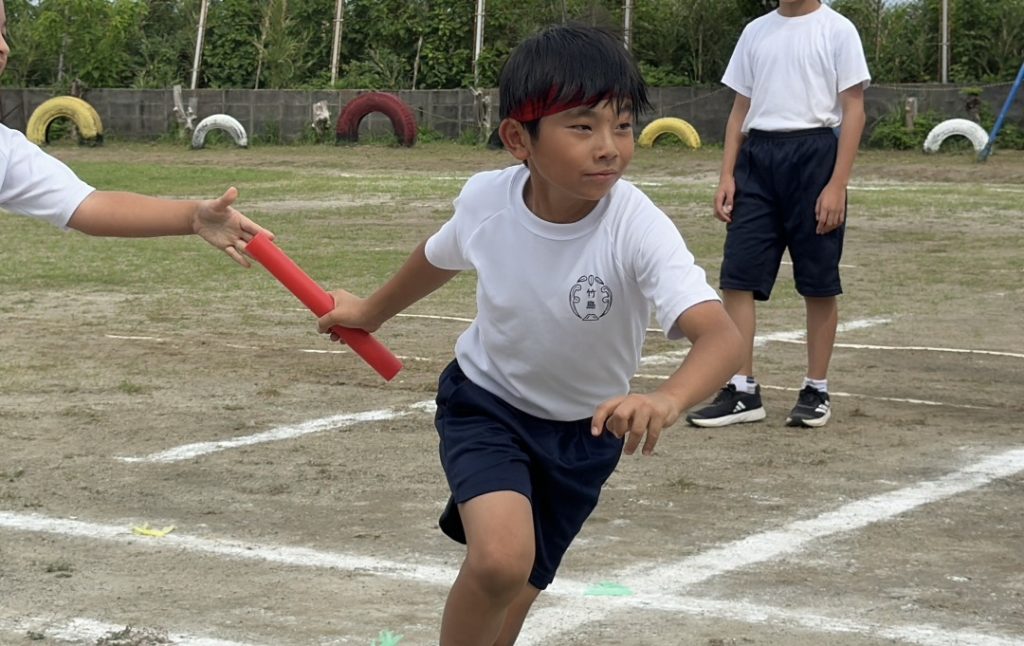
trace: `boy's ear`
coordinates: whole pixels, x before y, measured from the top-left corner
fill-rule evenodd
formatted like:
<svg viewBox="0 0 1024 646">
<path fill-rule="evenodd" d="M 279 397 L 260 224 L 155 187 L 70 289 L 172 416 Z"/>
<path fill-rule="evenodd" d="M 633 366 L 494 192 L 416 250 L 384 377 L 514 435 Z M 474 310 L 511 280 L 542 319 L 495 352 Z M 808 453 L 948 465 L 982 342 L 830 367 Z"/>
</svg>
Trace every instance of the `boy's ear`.
<svg viewBox="0 0 1024 646">
<path fill-rule="evenodd" d="M 529 134 L 521 123 L 514 119 L 506 118 L 499 124 L 498 133 L 505 147 L 514 157 L 520 161 L 526 161 L 529 157 Z"/>
</svg>

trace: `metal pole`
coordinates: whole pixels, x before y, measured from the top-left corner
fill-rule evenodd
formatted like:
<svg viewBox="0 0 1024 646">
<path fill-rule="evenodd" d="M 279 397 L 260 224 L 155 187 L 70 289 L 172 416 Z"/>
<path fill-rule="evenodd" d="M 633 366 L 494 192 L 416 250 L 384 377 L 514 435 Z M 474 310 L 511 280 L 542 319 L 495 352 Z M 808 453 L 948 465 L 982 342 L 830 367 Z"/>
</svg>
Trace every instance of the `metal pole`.
<svg viewBox="0 0 1024 646">
<path fill-rule="evenodd" d="M 1005 101 L 1002 109 L 994 125 L 987 142 L 978 156 L 979 161 L 986 161 L 991 154 L 994 142 L 1021 86 L 1024 81 L 1024 63 L 1022 63 L 1012 87 Z"/>
<path fill-rule="evenodd" d="M 942 42 L 941 51 L 941 83 L 945 84 L 948 83 L 949 57 L 949 9 L 948 4 L 949 0 L 942 0 L 941 25 L 941 38 Z"/>
<path fill-rule="evenodd" d="M 624 45 L 627 50 L 631 50 L 632 30 L 633 0 L 624 0 Z"/>
<path fill-rule="evenodd" d="M 208 8 L 208 0 L 202 0 L 200 14 L 197 31 L 196 46 L 191 81 L 191 90 L 197 89 L 198 74 L 202 57 L 202 52 L 204 45 L 204 38 Z"/>
<path fill-rule="evenodd" d="M 332 87 L 336 83 L 339 64 L 340 46 L 344 14 L 344 0 L 336 0 L 336 10 L 334 22 L 334 31 L 331 58 L 331 83 Z"/>
<path fill-rule="evenodd" d="M 473 59 L 472 63 L 474 80 L 474 87 L 479 87 L 479 60 L 483 47 L 483 37 L 485 21 L 485 4 L 486 0 L 477 0 L 475 23 Z"/>
</svg>

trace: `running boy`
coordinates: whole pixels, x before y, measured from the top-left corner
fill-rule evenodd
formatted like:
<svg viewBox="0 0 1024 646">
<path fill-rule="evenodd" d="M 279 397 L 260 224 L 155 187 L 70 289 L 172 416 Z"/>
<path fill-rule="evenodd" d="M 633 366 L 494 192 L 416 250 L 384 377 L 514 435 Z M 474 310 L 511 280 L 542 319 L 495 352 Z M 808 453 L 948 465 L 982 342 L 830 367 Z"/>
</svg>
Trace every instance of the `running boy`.
<svg viewBox="0 0 1024 646">
<path fill-rule="evenodd" d="M 634 155 L 633 115 L 649 108 L 646 85 L 622 43 L 606 31 L 583 26 L 557 26 L 527 39 L 514 50 L 500 75 L 500 135 L 506 149 L 523 164 L 470 177 L 457 199 L 453 217 L 416 249 L 400 270 L 371 296 L 363 300 L 343 291 L 334 292 L 337 307 L 318 322 L 322 333 L 337 324 L 373 331 L 405 308 L 442 286 L 462 269 L 477 271 L 477 318 L 456 342 L 455 359 L 440 375 L 436 416 L 441 461 L 453 494 L 439 524 L 446 534 L 467 545 L 467 554 L 446 602 L 439 643 L 445 646 L 513 644 L 534 599 L 552 581 L 562 557 L 598 501 L 599 492 L 623 453 L 652 454 L 660 435 L 688 407 L 708 395 L 739 366 L 738 333 L 670 219 L 622 175 Z M 669 338 L 688 337 L 693 346 L 684 363 L 652 393 L 629 393 L 652 311 Z"/>
<path fill-rule="evenodd" d="M 753 372 L 753 345 L 756 326 L 756 301 L 768 301 L 784 251 L 789 248 L 797 291 L 805 298 L 808 368 L 797 403 L 785 421 L 788 426 L 822 427 L 832 416 L 826 378 L 838 325 L 837 296 L 842 292 L 839 271 L 846 217 L 846 191 L 865 122 L 863 99 L 870 77 L 858 33 L 851 22 L 818 0 L 780 0 L 778 9 L 749 23 L 741 34 L 722 81 L 737 92 L 727 125 L 720 181 L 714 202 L 715 216 L 728 224 L 720 280 L 725 308 L 743 335 L 745 358 L 743 366 L 709 405 L 689 414 L 686 419 L 695 426 L 712 427 L 763 420 L 766 415 Z M 832 129 L 842 125 L 838 141 Z"/>
<path fill-rule="evenodd" d="M 200 201 L 162 199 L 126 192 L 98 191 L 78 178 L 69 168 L 30 142 L 19 132 L 0 125 L 0 208 L 16 213 L 45 220 L 59 227 L 73 229 L 95 236 L 139 237 L 196 234 L 247 268 L 250 264 L 241 252 L 248 241 L 262 229 L 232 207 L 238 192 L 233 186 L 217 199 Z M 0 0 L 0 75 L 4 71 L 10 51 L 7 39 L 5 3 Z"/>
</svg>

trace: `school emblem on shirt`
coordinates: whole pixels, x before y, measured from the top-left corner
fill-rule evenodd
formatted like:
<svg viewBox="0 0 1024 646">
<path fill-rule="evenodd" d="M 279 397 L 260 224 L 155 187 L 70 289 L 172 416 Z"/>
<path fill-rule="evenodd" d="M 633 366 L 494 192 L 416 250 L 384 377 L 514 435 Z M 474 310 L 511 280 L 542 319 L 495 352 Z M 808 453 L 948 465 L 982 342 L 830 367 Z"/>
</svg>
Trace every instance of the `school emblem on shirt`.
<svg viewBox="0 0 1024 646">
<path fill-rule="evenodd" d="M 613 298 L 611 290 L 600 277 L 592 275 L 585 275 L 580 277 L 570 290 L 569 303 L 574 314 L 583 321 L 597 321 L 608 313 L 611 307 Z"/>
</svg>

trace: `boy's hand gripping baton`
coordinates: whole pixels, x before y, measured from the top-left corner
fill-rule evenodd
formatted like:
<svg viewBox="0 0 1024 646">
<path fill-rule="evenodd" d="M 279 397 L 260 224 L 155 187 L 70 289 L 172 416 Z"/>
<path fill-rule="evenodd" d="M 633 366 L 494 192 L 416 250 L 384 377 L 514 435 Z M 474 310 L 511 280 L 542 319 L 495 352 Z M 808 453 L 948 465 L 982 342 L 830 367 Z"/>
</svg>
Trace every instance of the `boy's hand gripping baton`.
<svg viewBox="0 0 1024 646">
<path fill-rule="evenodd" d="M 274 244 L 264 232 L 260 232 L 247 244 L 245 251 L 262 265 L 318 317 L 322 317 L 334 308 L 334 299 L 305 273 L 302 269 Z M 335 326 L 330 329 L 339 337 L 383 377 L 389 381 L 402 369 L 402 362 L 373 336 L 364 330 Z"/>
</svg>

